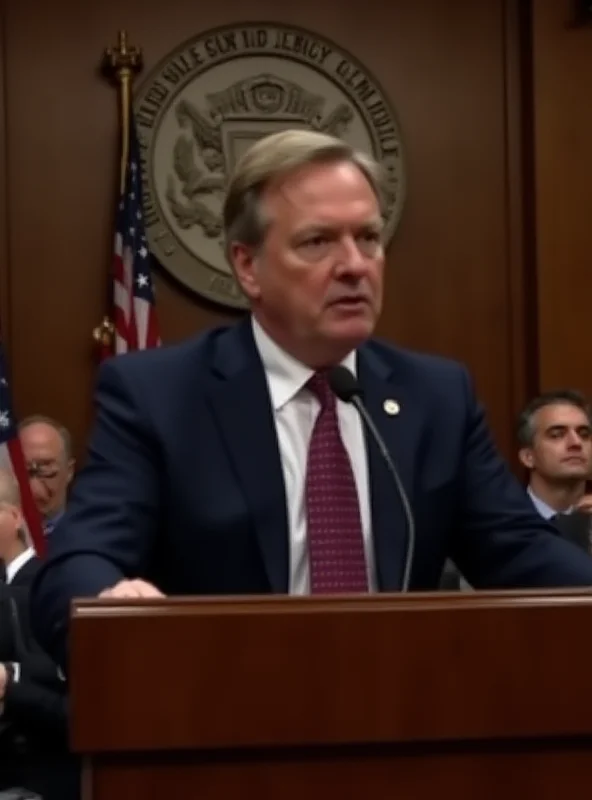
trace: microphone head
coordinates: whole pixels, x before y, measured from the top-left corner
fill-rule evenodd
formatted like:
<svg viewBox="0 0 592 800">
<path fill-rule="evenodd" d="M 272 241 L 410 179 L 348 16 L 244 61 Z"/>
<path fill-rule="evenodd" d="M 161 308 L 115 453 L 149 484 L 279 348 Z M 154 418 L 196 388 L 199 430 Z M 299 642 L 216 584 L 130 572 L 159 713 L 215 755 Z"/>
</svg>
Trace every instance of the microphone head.
<svg viewBox="0 0 592 800">
<path fill-rule="evenodd" d="M 343 366 L 339 365 L 332 368 L 327 372 L 327 379 L 331 389 L 338 398 L 345 402 L 351 402 L 355 397 L 359 397 L 362 393 L 361 388 L 356 378 L 350 370 Z"/>
</svg>

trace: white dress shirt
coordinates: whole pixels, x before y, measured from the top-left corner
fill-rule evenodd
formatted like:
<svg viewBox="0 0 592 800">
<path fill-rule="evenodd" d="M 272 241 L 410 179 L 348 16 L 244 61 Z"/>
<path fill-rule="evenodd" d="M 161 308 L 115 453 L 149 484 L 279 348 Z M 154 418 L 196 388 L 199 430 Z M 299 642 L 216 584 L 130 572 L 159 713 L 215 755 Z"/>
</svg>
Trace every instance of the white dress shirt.
<svg viewBox="0 0 592 800">
<path fill-rule="evenodd" d="M 35 556 L 35 551 L 33 547 L 29 547 L 23 552 L 9 563 L 6 566 L 6 583 L 10 584 L 19 570 L 32 558 Z"/>
<path fill-rule="evenodd" d="M 253 333 L 265 370 L 272 404 L 285 485 L 289 531 L 289 590 L 291 594 L 309 594 L 310 580 L 307 538 L 305 488 L 308 450 L 314 424 L 320 409 L 319 400 L 304 386 L 315 372 L 295 359 L 278 346 L 253 317 Z M 337 410 L 341 436 L 350 459 L 358 494 L 370 591 L 376 589 L 375 562 L 372 539 L 368 465 L 364 433 L 361 420 L 354 406 L 337 400 Z M 356 355 L 353 351 L 341 363 L 356 375 Z"/>
<path fill-rule="evenodd" d="M 529 496 L 539 514 L 546 520 L 550 520 L 559 513 L 536 495 L 529 486 L 527 489 L 527 493 Z M 573 510 L 573 506 L 560 513 L 565 514 L 571 514 Z"/>
</svg>

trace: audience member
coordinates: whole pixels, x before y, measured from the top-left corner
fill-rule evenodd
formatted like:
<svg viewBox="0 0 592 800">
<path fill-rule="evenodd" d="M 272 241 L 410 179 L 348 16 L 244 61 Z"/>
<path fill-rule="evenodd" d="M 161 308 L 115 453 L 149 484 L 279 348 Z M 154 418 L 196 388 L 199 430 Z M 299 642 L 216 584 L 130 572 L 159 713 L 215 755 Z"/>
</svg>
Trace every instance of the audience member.
<svg viewBox="0 0 592 800">
<path fill-rule="evenodd" d="M 520 461 L 529 472 L 527 492 L 540 515 L 553 523 L 562 535 L 585 549 L 590 550 L 592 498 L 587 489 L 592 469 L 592 423 L 590 406 L 582 395 L 572 390 L 560 390 L 543 394 L 533 399 L 520 415 L 517 428 Z"/>
<path fill-rule="evenodd" d="M 50 535 L 63 514 L 66 506 L 68 488 L 74 474 L 74 460 L 72 454 L 71 437 L 65 426 L 47 416 L 35 415 L 24 419 L 19 426 L 19 434 L 28 471 L 34 500 L 41 515 L 45 534 Z"/>
<path fill-rule="evenodd" d="M 78 777 L 75 759 L 68 754 L 68 722 L 66 684 L 57 667 L 34 641 L 29 620 L 28 598 L 29 588 L 39 568 L 39 560 L 26 538 L 17 483 L 9 472 L 0 469 L 0 558 L 5 563 L 6 581 L 0 588 L 0 789 L 21 785 L 40 793 L 47 800 L 64 800 L 78 797 Z"/>
</svg>

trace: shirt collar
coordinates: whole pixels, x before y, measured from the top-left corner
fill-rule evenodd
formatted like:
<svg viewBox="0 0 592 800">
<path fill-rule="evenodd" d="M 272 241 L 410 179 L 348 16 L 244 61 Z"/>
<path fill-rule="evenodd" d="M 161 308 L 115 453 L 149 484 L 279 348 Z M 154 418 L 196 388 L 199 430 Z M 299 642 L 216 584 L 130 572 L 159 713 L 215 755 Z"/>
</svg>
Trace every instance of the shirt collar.
<svg viewBox="0 0 592 800">
<path fill-rule="evenodd" d="M 278 411 L 291 400 L 305 385 L 314 373 L 312 369 L 297 360 L 280 347 L 269 335 L 253 316 L 252 320 L 253 334 L 267 377 L 273 407 L 274 411 Z M 356 376 L 356 352 L 352 351 L 340 362 Z"/>
<path fill-rule="evenodd" d="M 531 499 L 537 511 L 544 519 L 549 520 L 557 515 L 558 513 L 569 514 L 574 509 L 572 507 L 562 512 L 559 512 L 555 509 L 554 509 L 536 495 L 529 485 L 527 492 Z"/>
<path fill-rule="evenodd" d="M 22 553 L 6 565 L 6 583 L 9 584 L 18 572 L 29 560 L 35 556 L 35 551 L 33 547 L 29 547 Z"/>
</svg>

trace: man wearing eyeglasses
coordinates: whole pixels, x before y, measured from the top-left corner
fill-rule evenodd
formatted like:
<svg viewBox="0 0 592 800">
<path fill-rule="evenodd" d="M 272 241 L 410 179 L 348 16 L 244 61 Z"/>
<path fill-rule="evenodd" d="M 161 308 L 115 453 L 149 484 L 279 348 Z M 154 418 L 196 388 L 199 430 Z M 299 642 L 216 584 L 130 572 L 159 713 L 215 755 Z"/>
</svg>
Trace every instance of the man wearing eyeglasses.
<svg viewBox="0 0 592 800">
<path fill-rule="evenodd" d="M 68 488 L 73 476 L 74 466 L 70 434 L 66 428 L 56 421 L 46 416 L 36 415 L 24 419 L 19 426 L 19 434 L 26 463 L 33 497 L 42 518 L 43 528 L 46 535 L 50 535 L 64 512 L 66 504 Z"/>
</svg>

